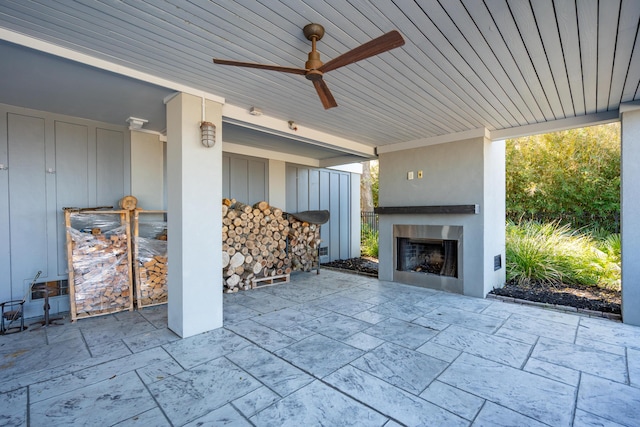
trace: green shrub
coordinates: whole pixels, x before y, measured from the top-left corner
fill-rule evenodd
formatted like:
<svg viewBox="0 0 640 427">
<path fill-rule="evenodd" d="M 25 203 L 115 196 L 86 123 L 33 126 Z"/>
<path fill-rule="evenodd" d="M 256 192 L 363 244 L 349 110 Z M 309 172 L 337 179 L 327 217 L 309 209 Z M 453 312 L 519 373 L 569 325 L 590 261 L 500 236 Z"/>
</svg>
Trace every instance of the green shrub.
<svg viewBox="0 0 640 427">
<path fill-rule="evenodd" d="M 507 140 L 506 145 L 506 217 L 515 221 L 521 218 L 538 220 L 543 222 L 556 220 L 570 224 L 574 228 L 599 226 L 613 232 L 619 231 L 620 196 L 620 125 L 616 123 Z"/>
<path fill-rule="evenodd" d="M 571 230 L 568 225 L 562 225 L 557 222 L 543 223 L 532 221 L 524 221 L 517 224 L 509 220 L 506 230 L 506 258 L 507 280 L 512 280 L 521 284 L 536 282 L 555 284 L 563 283 L 604 286 L 619 289 L 620 280 L 619 245 L 616 253 L 616 238 L 612 237 L 601 241 L 596 240 L 588 233 Z"/>
<path fill-rule="evenodd" d="M 361 255 L 371 257 L 378 258 L 378 242 L 379 234 L 377 230 L 372 230 L 368 225 L 363 223 L 361 233 Z"/>
</svg>

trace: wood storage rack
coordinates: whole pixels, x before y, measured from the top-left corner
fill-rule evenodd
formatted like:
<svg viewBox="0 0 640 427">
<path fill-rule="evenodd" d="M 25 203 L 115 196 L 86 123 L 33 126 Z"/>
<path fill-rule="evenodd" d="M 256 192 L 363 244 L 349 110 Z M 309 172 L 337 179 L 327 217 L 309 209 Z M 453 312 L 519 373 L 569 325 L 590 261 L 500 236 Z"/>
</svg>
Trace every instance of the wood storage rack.
<svg viewBox="0 0 640 427">
<path fill-rule="evenodd" d="M 289 232 L 289 222 L 281 209 L 270 206 L 265 200 L 249 206 L 234 199 L 223 199 L 222 208 L 222 251 L 223 283 L 227 293 L 250 289 L 255 286 L 255 279 L 268 278 L 278 276 L 288 276 L 291 271 L 291 261 L 287 253 L 287 236 Z"/>
<path fill-rule="evenodd" d="M 136 303 L 137 308 L 166 304 L 168 300 L 167 273 L 167 241 L 165 211 L 134 209 L 133 214 L 133 265 L 135 281 Z M 156 217 L 150 222 L 141 221 L 141 217 L 148 217 L 151 216 L 161 216 L 162 220 L 158 221 Z M 141 236 L 141 224 L 144 229 Z"/>
<path fill-rule="evenodd" d="M 133 307 L 131 264 L 131 234 L 128 210 L 92 210 L 64 209 L 65 215 L 71 320 L 75 322 L 79 318 L 93 317 L 127 310 L 132 311 Z M 72 227 L 79 224 L 79 228 Z"/>
</svg>

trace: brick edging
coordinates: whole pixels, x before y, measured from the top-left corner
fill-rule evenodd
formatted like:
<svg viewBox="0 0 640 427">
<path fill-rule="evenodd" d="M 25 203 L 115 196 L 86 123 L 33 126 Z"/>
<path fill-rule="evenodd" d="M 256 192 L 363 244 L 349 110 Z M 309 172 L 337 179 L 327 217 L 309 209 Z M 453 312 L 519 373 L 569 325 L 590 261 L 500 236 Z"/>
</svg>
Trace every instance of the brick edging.
<svg viewBox="0 0 640 427">
<path fill-rule="evenodd" d="M 620 322 L 623 320 L 620 314 L 584 309 L 568 306 L 531 301 L 510 297 L 492 294 L 491 293 L 486 296 L 487 299 L 493 299 L 505 302 L 538 307 L 563 312 L 573 313 L 588 317 L 598 317 Z"/>
</svg>

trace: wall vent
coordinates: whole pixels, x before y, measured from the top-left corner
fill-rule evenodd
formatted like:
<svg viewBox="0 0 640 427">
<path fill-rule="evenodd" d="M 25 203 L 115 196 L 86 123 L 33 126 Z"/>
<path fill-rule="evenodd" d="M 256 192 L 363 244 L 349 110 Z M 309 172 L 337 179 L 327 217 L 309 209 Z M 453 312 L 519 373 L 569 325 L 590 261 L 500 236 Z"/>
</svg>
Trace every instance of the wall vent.
<svg viewBox="0 0 640 427">
<path fill-rule="evenodd" d="M 320 247 L 319 250 L 319 256 L 328 256 L 328 246 L 324 246 L 326 247 Z"/>
<path fill-rule="evenodd" d="M 502 268 L 502 262 L 501 255 L 497 255 L 495 256 L 494 257 L 494 271 L 496 271 Z"/>
</svg>

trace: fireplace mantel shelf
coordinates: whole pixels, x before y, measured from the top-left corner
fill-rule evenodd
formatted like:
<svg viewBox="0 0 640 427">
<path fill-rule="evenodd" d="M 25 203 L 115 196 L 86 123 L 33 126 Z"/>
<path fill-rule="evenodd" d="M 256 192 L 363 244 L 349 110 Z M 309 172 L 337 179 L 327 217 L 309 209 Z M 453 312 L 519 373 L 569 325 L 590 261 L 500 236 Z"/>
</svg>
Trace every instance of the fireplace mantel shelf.
<svg viewBox="0 0 640 427">
<path fill-rule="evenodd" d="M 475 204 L 469 204 L 467 205 L 450 205 L 428 206 L 409 206 L 387 207 L 382 207 L 374 208 L 374 212 L 380 215 L 395 214 L 479 214 L 479 205 Z"/>
</svg>

